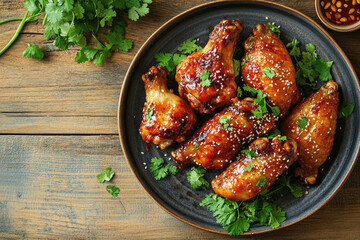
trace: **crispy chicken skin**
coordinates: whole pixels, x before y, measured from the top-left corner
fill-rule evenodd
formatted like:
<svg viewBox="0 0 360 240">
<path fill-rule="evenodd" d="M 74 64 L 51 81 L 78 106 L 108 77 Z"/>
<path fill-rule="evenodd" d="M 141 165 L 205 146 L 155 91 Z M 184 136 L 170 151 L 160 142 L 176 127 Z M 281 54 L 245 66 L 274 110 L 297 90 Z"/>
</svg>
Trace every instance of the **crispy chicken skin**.
<svg viewBox="0 0 360 240">
<path fill-rule="evenodd" d="M 145 83 L 146 99 L 143 110 L 143 116 L 139 131 L 143 140 L 147 143 L 152 142 L 160 146 L 161 150 L 169 146 L 175 141 L 180 142 L 184 141 L 190 133 L 196 121 L 196 115 L 194 111 L 186 101 L 168 90 L 166 83 L 167 83 L 167 75 L 168 73 L 165 67 L 159 65 L 158 67 L 153 66 L 142 77 L 143 82 Z"/>
<path fill-rule="evenodd" d="M 267 133 L 271 129 L 275 126 L 275 117 L 271 114 L 265 114 L 259 121 L 252 113 L 257 107 L 252 98 L 246 98 L 241 101 L 234 97 L 232 105 L 224 109 L 206 122 L 192 137 L 172 151 L 173 160 L 182 168 L 192 164 L 196 164 L 207 169 L 220 169 L 226 167 L 241 149 L 242 145 L 251 141 L 257 137 Z"/>
<path fill-rule="evenodd" d="M 296 106 L 282 124 L 281 128 L 282 134 L 292 138 L 297 142 L 299 149 L 299 160 L 298 158 L 299 167 L 295 168 L 294 171 L 295 175 L 300 177 L 306 184 L 314 184 L 318 174 L 318 169 L 327 159 L 331 151 L 333 144 L 336 126 L 338 111 L 339 99 L 337 90 L 338 86 L 334 81 L 329 81 L 315 93 L 314 93 L 308 98 Z M 299 128 L 297 121 L 302 117 L 306 117 L 307 121 L 307 124 L 304 129 Z"/>
<path fill-rule="evenodd" d="M 252 142 L 248 149 L 257 152 L 257 156 L 250 158 L 242 152 L 239 156 L 239 160 L 232 163 L 228 168 L 212 181 L 212 187 L 216 194 L 235 201 L 245 201 L 252 198 L 273 184 L 278 178 L 290 165 L 296 161 L 297 157 L 297 145 L 295 141 L 290 139 L 283 141 L 279 140 L 279 136 L 273 138 L 271 144 L 268 138 L 260 138 Z M 266 181 L 263 187 L 257 185 L 261 177 L 265 177 Z"/>
<path fill-rule="evenodd" d="M 275 33 L 269 28 L 268 24 L 258 24 L 244 43 L 245 54 L 241 62 L 246 62 L 242 67 L 242 75 L 244 80 L 247 85 L 253 88 L 262 90 L 267 96 L 267 101 L 270 105 L 279 107 L 281 113 L 280 117 L 286 116 L 288 114 L 290 107 L 298 103 L 300 99 L 300 94 L 297 88 L 295 77 L 295 71 L 294 66 L 285 46 Z M 276 73 L 273 77 L 265 75 L 264 71 L 269 70 L 265 67 L 269 67 L 271 72 Z"/>
<path fill-rule="evenodd" d="M 233 55 L 240 38 L 240 35 L 243 30 L 243 24 L 241 20 L 236 19 L 232 21 L 224 20 L 217 24 L 211 34 L 207 45 L 201 50 L 190 55 L 180 62 L 177 67 L 175 79 L 179 84 L 179 92 L 180 96 L 188 99 L 192 107 L 201 113 L 211 113 L 215 108 L 229 105 L 232 98 L 236 96 L 237 84 L 236 86 L 233 64 Z M 210 72 L 211 86 L 202 86 L 200 76 L 201 72 L 207 70 Z"/>
</svg>

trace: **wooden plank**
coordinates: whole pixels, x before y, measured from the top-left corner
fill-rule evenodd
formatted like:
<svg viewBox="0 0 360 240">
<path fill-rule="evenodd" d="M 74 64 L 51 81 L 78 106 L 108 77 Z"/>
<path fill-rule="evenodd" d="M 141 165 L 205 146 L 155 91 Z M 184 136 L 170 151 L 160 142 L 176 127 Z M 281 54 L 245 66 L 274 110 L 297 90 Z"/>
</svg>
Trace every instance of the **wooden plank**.
<svg viewBox="0 0 360 240">
<path fill-rule="evenodd" d="M 59 238 L 92 239 L 104 239 L 108 238 L 121 239 L 228 239 L 228 237 L 212 233 L 193 227 L 178 220 L 165 212 L 147 195 L 130 170 L 123 156 L 117 136 L 0 136 L 0 238 L 54 239 Z M 258 235 L 258 238 L 265 239 L 299 239 L 359 239 L 360 233 L 358 226 L 360 218 L 360 178 L 360 167 L 359 163 L 341 191 L 324 207 L 307 219 L 289 227 L 270 233 Z M 119 196 L 115 199 L 105 191 L 106 184 L 97 183 L 96 175 L 109 165 L 117 172 L 112 183 L 121 189 Z M 251 236 L 242 239 L 253 239 Z"/>
</svg>

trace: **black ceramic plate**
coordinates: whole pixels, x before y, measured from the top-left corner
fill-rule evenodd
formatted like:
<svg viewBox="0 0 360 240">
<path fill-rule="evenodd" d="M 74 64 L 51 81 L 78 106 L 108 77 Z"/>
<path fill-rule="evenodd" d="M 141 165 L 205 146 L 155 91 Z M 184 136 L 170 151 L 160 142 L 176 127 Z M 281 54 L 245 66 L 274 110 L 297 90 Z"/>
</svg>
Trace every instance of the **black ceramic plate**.
<svg viewBox="0 0 360 240">
<path fill-rule="evenodd" d="M 354 113 L 349 117 L 338 122 L 337 134 L 331 157 L 324 165 L 316 184 L 309 189 L 309 194 L 297 199 L 289 195 L 281 199 L 277 202 L 286 212 L 287 219 L 281 225 L 286 226 L 299 221 L 312 214 L 328 201 L 341 187 L 349 175 L 359 154 L 360 135 L 358 126 L 359 120 L 360 98 L 359 84 L 355 73 L 349 61 L 343 52 L 330 36 L 321 27 L 304 15 L 292 9 L 276 4 L 268 2 L 240 1 L 226 1 L 206 4 L 192 9 L 181 14 L 166 23 L 147 40 L 134 59 L 125 78 L 119 102 L 119 129 L 123 150 L 131 168 L 140 182 L 153 199 L 168 212 L 179 219 L 197 227 L 220 233 L 226 233 L 205 207 L 200 207 L 199 204 L 207 193 L 212 193 L 211 189 L 204 191 L 196 191 L 191 188 L 186 178 L 186 173 L 189 169 L 182 170 L 175 176 L 169 176 L 165 179 L 156 182 L 150 168 L 150 161 L 152 157 L 163 157 L 168 163 L 172 163 L 170 152 L 172 148 L 162 151 L 152 144 L 148 152 L 138 130 L 142 116 L 142 110 L 145 99 L 144 86 L 140 76 L 155 64 L 154 53 L 165 52 L 175 53 L 180 43 L 188 39 L 199 39 L 199 43 L 204 46 L 208 39 L 210 31 L 220 20 L 227 19 L 231 20 L 237 18 L 241 19 L 244 23 L 245 28 L 241 40 L 245 39 L 256 24 L 272 22 L 281 26 L 281 38 L 284 43 L 290 42 L 293 38 L 297 38 L 303 46 L 307 43 L 313 43 L 316 47 L 319 56 L 327 61 L 333 60 L 332 74 L 335 80 L 339 85 L 341 100 L 351 101 L 355 107 Z M 273 230 L 268 227 L 254 225 L 248 230 L 252 233 L 256 233 Z M 216 171 L 208 171 L 208 180 L 215 175 Z"/>
</svg>

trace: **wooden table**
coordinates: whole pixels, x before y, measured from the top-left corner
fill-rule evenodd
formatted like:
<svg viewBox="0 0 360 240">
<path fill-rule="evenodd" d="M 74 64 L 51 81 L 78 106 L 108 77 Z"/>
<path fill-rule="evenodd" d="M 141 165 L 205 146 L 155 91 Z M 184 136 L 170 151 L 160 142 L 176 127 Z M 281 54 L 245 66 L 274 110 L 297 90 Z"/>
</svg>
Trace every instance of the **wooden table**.
<svg viewBox="0 0 360 240">
<path fill-rule="evenodd" d="M 117 108 L 119 95 L 125 73 L 132 59 L 142 44 L 155 30 L 172 17 L 207 0 L 181 1 L 154 0 L 149 15 L 134 23 L 130 22 L 127 31 L 127 37 L 134 40 L 134 48 L 129 52 L 116 53 L 104 66 L 96 66 L 92 63 L 78 64 L 74 62 L 76 49 L 61 51 L 55 49 L 50 41 L 45 41 L 42 34 L 44 29 L 41 23 L 27 23 L 17 42 L 0 59 L 0 238 L 30 238 L 133 239 L 229 239 L 229 237 L 209 232 L 193 227 L 174 218 L 158 206 L 142 188 L 131 171 L 122 152 L 118 137 L 117 124 Z M 312 216 L 292 226 L 269 233 L 241 238 L 244 239 L 360 239 L 360 164 L 358 163 L 344 186 L 332 200 Z M 341 46 L 360 75 L 360 31 L 349 33 L 337 33 L 329 30 L 329 32 Z M 98 183 L 95 176 L 109 165 L 117 172 L 112 182 L 122 189 L 118 197 L 114 198 L 106 192 L 104 184 Z M 0 20 L 15 17 L 22 17 L 25 12 L 22 0 L 11 1 L 0 0 Z M 315 12 L 313 0 L 299 0 L 295 1 L 281 0 L 278 2 L 298 10 L 319 22 Z M 45 52 L 46 58 L 40 62 L 22 57 L 22 53 L 29 42 L 38 44 Z M 5 45 L 15 31 L 18 23 L 0 24 L 0 46 Z"/>
</svg>

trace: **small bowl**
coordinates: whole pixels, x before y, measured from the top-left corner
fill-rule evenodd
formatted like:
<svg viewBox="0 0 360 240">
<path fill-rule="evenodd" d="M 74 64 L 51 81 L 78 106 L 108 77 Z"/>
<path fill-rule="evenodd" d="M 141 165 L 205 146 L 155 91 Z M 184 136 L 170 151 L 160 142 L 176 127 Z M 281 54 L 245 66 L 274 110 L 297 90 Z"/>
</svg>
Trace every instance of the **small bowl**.
<svg viewBox="0 0 360 240">
<path fill-rule="evenodd" d="M 360 29 L 360 20 L 357 21 L 352 24 L 348 25 L 338 25 L 332 22 L 323 14 L 322 10 L 321 1 L 323 0 L 315 0 L 315 6 L 316 12 L 319 18 L 324 25 L 329 28 L 336 31 L 341 32 L 347 32 L 354 31 Z"/>
</svg>

